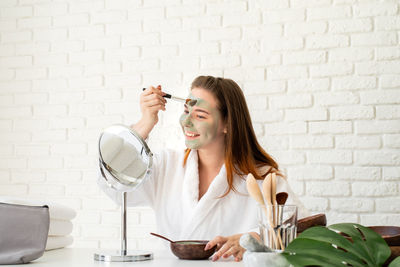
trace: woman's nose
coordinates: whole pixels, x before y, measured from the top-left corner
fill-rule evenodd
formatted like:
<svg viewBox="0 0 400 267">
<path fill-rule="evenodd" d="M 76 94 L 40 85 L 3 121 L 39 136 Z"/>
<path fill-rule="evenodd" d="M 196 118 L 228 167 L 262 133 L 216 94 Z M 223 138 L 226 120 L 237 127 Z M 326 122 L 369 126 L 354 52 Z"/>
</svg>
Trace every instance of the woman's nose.
<svg viewBox="0 0 400 267">
<path fill-rule="evenodd" d="M 192 123 L 190 114 L 188 114 L 188 115 L 183 122 L 184 126 L 189 126 L 189 127 L 194 125 L 192 124 L 194 123 Z"/>
</svg>

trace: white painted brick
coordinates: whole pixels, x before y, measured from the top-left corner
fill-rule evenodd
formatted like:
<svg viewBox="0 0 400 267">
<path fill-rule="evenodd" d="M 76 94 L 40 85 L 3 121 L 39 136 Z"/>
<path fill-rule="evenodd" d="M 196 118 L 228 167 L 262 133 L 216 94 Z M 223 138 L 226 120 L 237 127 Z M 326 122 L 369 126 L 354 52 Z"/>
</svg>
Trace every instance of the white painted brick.
<svg viewBox="0 0 400 267">
<path fill-rule="evenodd" d="M 293 79 L 302 78 L 306 78 L 308 74 L 306 66 L 273 66 L 268 68 L 267 69 L 267 79 L 276 80 Z"/>
<path fill-rule="evenodd" d="M 85 2 L 79 1 L 68 2 L 69 8 L 69 12 L 72 13 L 80 13 L 98 11 L 104 9 L 104 1 L 89 1 Z M 113 1 L 111 2 L 116 2 L 114 1 Z"/>
<path fill-rule="evenodd" d="M 22 44 L 16 44 L 15 47 L 15 54 L 18 55 L 26 55 L 26 56 L 34 54 L 43 54 L 48 52 L 50 47 L 51 46 L 47 43 L 24 43 Z"/>
<path fill-rule="evenodd" d="M 387 60 L 396 59 L 400 58 L 400 48 L 397 46 L 394 46 L 390 47 L 377 47 L 376 50 L 376 58 L 379 60 Z"/>
<path fill-rule="evenodd" d="M 357 19 L 351 18 L 353 19 L 337 20 L 333 20 L 329 22 L 329 32 L 336 33 L 344 33 L 363 32 L 367 32 L 372 31 L 373 27 L 373 22 L 372 20 L 368 18 L 361 19 Z"/>
<path fill-rule="evenodd" d="M 288 83 L 288 91 L 291 92 L 308 92 L 323 91 L 327 91 L 329 88 L 330 84 L 329 79 L 325 78 L 319 79 L 316 78 L 312 79 L 299 79 L 289 80 Z"/>
<path fill-rule="evenodd" d="M 374 61 L 375 62 L 368 62 L 356 63 L 356 73 L 363 74 L 361 75 L 367 74 L 365 75 L 376 74 L 396 74 L 400 73 L 400 63 L 397 61 L 382 61 L 378 62 Z"/>
<path fill-rule="evenodd" d="M 166 7 L 166 16 L 167 18 L 172 17 L 189 17 L 198 16 L 204 13 L 205 7 L 202 5 L 182 5 L 180 6 L 172 6 Z"/>
<path fill-rule="evenodd" d="M 306 133 L 307 129 L 307 124 L 304 122 L 290 122 L 282 123 L 284 122 L 280 122 L 276 123 L 272 123 L 264 124 L 265 132 L 268 135 L 292 134 L 297 134 Z"/>
<path fill-rule="evenodd" d="M 305 9 L 300 8 L 298 9 L 290 9 L 273 11 L 269 11 L 263 12 L 263 22 L 266 23 L 280 23 L 298 21 L 304 21 L 306 16 L 305 15 Z"/>
<path fill-rule="evenodd" d="M 31 141 L 31 136 L 29 133 L 25 132 L 20 133 L 16 132 L 7 132 L 2 131 L 0 134 L 1 140 L 0 138 L 0 143 L 10 143 L 12 142 L 17 143 L 22 143 Z"/>
<path fill-rule="evenodd" d="M 307 154 L 307 158 L 309 163 L 320 164 L 350 164 L 353 162 L 352 157 L 352 151 L 338 150 L 334 149 L 336 150 L 322 151 L 308 151 Z"/>
<path fill-rule="evenodd" d="M 67 54 L 50 54 L 52 55 L 42 56 L 34 56 L 33 62 L 34 66 L 44 66 L 42 67 L 66 65 L 67 63 Z"/>
<path fill-rule="evenodd" d="M 105 29 L 104 25 L 89 25 L 91 26 L 73 27 L 69 27 L 68 30 L 69 35 L 69 39 L 74 40 L 85 40 L 88 38 L 92 38 L 101 37 L 105 35 Z"/>
<path fill-rule="evenodd" d="M 360 93 L 361 103 L 366 104 L 398 104 L 400 101 L 400 91 L 395 89 L 396 90 L 383 90 L 385 91 L 377 90 L 364 92 Z"/>
<path fill-rule="evenodd" d="M 400 177 L 400 168 L 396 167 L 382 167 L 383 171 L 383 173 L 382 175 L 384 180 L 393 180 L 395 181 L 399 179 Z"/>
<path fill-rule="evenodd" d="M 285 166 L 304 164 L 305 162 L 305 156 L 303 152 L 295 151 L 270 151 L 273 158 L 282 165 L 287 165 Z M 299 189 L 297 193 L 300 195 L 304 194 L 303 193 L 303 189 Z M 299 185 L 302 184 L 302 182 L 298 183 L 297 183 L 293 181 L 293 183 L 295 183 Z"/>
<path fill-rule="evenodd" d="M 96 76 L 80 78 L 72 78 L 68 79 L 68 84 L 70 88 L 78 89 L 79 88 L 85 88 L 98 87 L 102 85 L 103 83 L 103 77 L 99 75 Z"/>
<path fill-rule="evenodd" d="M 196 16 L 194 17 L 184 17 L 180 20 L 182 20 L 182 29 L 185 30 L 191 30 L 195 29 L 208 28 L 208 27 L 212 28 L 217 26 L 221 26 L 222 17 L 220 16 Z M 146 25 L 145 23 L 144 26 Z"/>
<path fill-rule="evenodd" d="M 400 28 L 400 19 L 397 17 L 399 16 L 389 16 L 385 17 L 377 17 L 373 20 L 375 20 L 375 26 L 377 30 L 381 30 L 385 31 L 390 30 L 399 30 Z"/>
<path fill-rule="evenodd" d="M 1 28 L 3 32 L 8 31 L 13 31 L 17 29 L 16 19 L 11 18 L 7 20 L 3 19 L 0 22 L 0 28 Z"/>
<path fill-rule="evenodd" d="M 154 69 L 159 69 L 159 60 L 157 59 L 143 59 L 139 60 L 135 60 L 127 62 L 122 63 L 122 68 L 123 72 L 128 73 L 130 72 L 133 73 L 141 72 L 146 71 L 150 71 Z"/>
<path fill-rule="evenodd" d="M 393 88 L 400 87 L 400 75 L 381 75 L 379 78 L 379 84 L 381 88 Z"/>
<path fill-rule="evenodd" d="M 101 220 L 101 216 L 100 212 L 90 211 L 92 212 L 81 212 L 77 213 L 77 217 L 74 220 L 74 222 L 78 222 L 84 224 L 100 224 Z"/>
<path fill-rule="evenodd" d="M 47 182 L 54 184 L 61 184 L 65 185 L 65 181 L 69 181 L 74 184 L 76 183 L 80 183 L 82 180 L 82 176 L 80 172 L 81 171 L 61 170 L 49 170 L 47 171 L 46 172 L 46 177 Z M 74 206 L 78 206 L 75 203 Z"/>
<path fill-rule="evenodd" d="M 284 92 L 286 88 L 285 82 L 283 81 L 265 81 L 261 82 L 245 82 L 243 87 L 242 88 L 246 95 L 262 94 L 267 93 L 273 93 Z"/>
<path fill-rule="evenodd" d="M 353 62 L 360 61 L 368 61 L 373 59 L 374 57 L 374 49 L 372 48 L 361 48 L 357 47 L 357 48 L 350 47 L 348 48 L 347 48 L 330 49 L 328 53 L 329 61 L 329 62 L 344 61 L 349 61 Z"/>
<path fill-rule="evenodd" d="M 243 1 L 234 1 L 236 2 L 222 3 L 216 3 L 218 2 L 212 3 L 207 3 L 206 8 L 206 13 L 212 15 L 216 15 L 230 13 L 236 13 L 243 12 L 247 10 L 247 3 Z"/>
<path fill-rule="evenodd" d="M 82 202 L 82 208 L 83 210 L 94 211 L 98 210 L 105 211 L 119 210 L 119 208 L 116 203 L 115 203 L 109 198 L 104 195 L 101 197 L 97 197 L 85 198 Z"/>
<path fill-rule="evenodd" d="M 354 13 L 356 17 L 362 17 L 379 16 L 392 15 L 397 13 L 398 8 L 395 2 L 381 2 L 371 1 L 371 2 L 356 4 L 354 7 Z"/>
<path fill-rule="evenodd" d="M 17 69 L 16 72 L 16 79 L 19 80 L 26 80 L 39 79 L 46 78 L 47 74 L 47 70 L 44 68 L 23 68 L 21 69 Z"/>
<path fill-rule="evenodd" d="M 378 216 L 375 214 L 370 214 L 360 215 L 360 223 L 363 225 L 386 225 L 388 226 L 397 225 L 400 220 L 400 215 L 391 213 L 393 214 L 379 214 Z"/>
<path fill-rule="evenodd" d="M 176 18 L 168 19 L 162 19 L 158 18 L 160 19 L 147 20 L 143 21 L 143 32 L 147 33 L 150 32 L 173 32 L 182 31 L 182 24 L 181 19 Z M 139 33 L 142 29 L 141 22 L 137 21 L 139 22 L 141 27 Z"/>
<path fill-rule="evenodd" d="M 329 148 L 333 148 L 333 138 L 330 136 L 314 136 L 310 135 L 302 136 L 298 135 L 300 136 L 291 136 L 290 141 L 290 146 L 291 148 L 300 149 L 312 149 Z"/>
<path fill-rule="evenodd" d="M 117 35 L 132 34 L 141 32 L 142 28 L 141 22 L 135 22 L 123 23 L 107 24 L 105 26 L 105 31 L 106 35 Z"/>
<path fill-rule="evenodd" d="M 163 18 L 165 17 L 164 15 L 165 11 L 164 8 L 139 8 L 141 9 L 136 9 L 128 10 L 128 20 L 132 20 L 133 21 L 137 20 L 138 21 L 142 20 L 157 19 Z"/>
<path fill-rule="evenodd" d="M 400 148 L 400 134 L 385 134 L 384 136 L 383 134 L 383 139 L 384 147 L 393 148 Z"/>
<path fill-rule="evenodd" d="M 72 102 L 76 102 L 75 103 L 80 101 L 83 100 L 83 92 L 58 92 L 56 93 L 51 93 L 49 99 L 49 104 L 67 104 Z"/>
<path fill-rule="evenodd" d="M 241 13 L 239 17 L 238 14 L 227 14 L 223 15 L 222 20 L 222 27 L 239 26 L 259 24 L 260 24 L 261 20 L 261 14 L 258 12 L 249 12 L 245 13 Z"/>
<path fill-rule="evenodd" d="M 85 52 L 81 52 L 71 53 L 69 55 L 69 62 L 74 64 L 78 64 L 97 63 L 102 61 L 103 55 L 101 51 L 83 51 Z"/>
<path fill-rule="evenodd" d="M 304 47 L 304 43 L 303 38 L 295 36 L 289 36 L 287 37 L 276 37 L 266 38 L 262 40 L 263 44 L 262 48 L 266 51 L 276 51 L 295 50 L 299 50 L 303 48 Z"/>
<path fill-rule="evenodd" d="M 268 137 L 264 137 L 258 138 L 258 140 L 263 148 L 265 148 L 268 152 L 269 150 L 288 149 L 289 147 L 289 137 L 287 136 L 266 136 Z M 253 124 L 253 126 L 258 125 L 260 124 Z M 264 131 L 261 132 L 264 134 Z M 257 133 L 256 131 L 256 135 L 258 135 Z"/>
<path fill-rule="evenodd" d="M 32 65 L 32 57 L 30 56 L 14 56 L 10 57 L 1 57 L 0 60 L 0 67 L 5 68 L 6 68 L 27 67 Z"/>
<path fill-rule="evenodd" d="M 353 65 L 348 63 L 327 63 L 329 64 L 321 65 L 316 65 L 310 66 L 310 76 L 313 77 L 325 77 L 332 76 L 347 75 L 352 74 L 353 70 Z"/>
<path fill-rule="evenodd" d="M 2 158 L 2 160 L 0 162 L 0 168 L 3 169 L 22 169 L 26 168 L 27 164 L 27 160 L 23 158 L 19 157 L 20 158 Z"/>
<path fill-rule="evenodd" d="M 312 99 L 311 95 L 305 94 L 297 94 L 293 95 L 275 96 L 271 96 L 269 99 L 270 105 L 271 107 L 280 109 L 285 108 L 299 108 L 310 107 L 312 104 Z"/>
<path fill-rule="evenodd" d="M 380 168 L 378 167 L 368 167 L 348 166 L 344 167 L 340 166 L 336 166 L 335 169 L 335 177 L 336 179 L 353 181 L 367 181 L 380 180 L 381 174 Z"/>
<path fill-rule="evenodd" d="M 379 136 L 336 136 L 335 139 L 335 144 L 336 148 L 351 149 L 361 149 L 376 148 L 380 148 L 381 146 L 381 141 Z"/>
<path fill-rule="evenodd" d="M 396 119 L 400 118 L 400 106 L 398 105 L 378 105 L 380 106 L 376 106 L 376 118 L 379 119 Z"/>
<path fill-rule="evenodd" d="M 0 188 L 0 194 L 4 195 L 21 196 L 26 196 L 26 195 L 28 191 L 28 186 L 26 185 L 21 185 L 15 184 L 9 185 L 5 184 L 7 185 L 1 185 Z"/>
<path fill-rule="evenodd" d="M 73 169 L 77 170 L 86 169 L 94 169 L 98 167 L 98 159 L 97 155 L 95 156 L 89 156 L 91 157 L 85 156 L 76 156 L 64 157 L 64 164 L 66 169 Z M 110 123 L 106 126 L 111 125 Z"/>
<path fill-rule="evenodd" d="M 22 31 L 18 32 L 14 32 L 4 33 L 2 35 L 2 42 L 5 43 L 17 43 L 21 42 L 30 41 L 32 38 L 32 33 L 29 31 Z"/>
<path fill-rule="evenodd" d="M 309 122 L 309 132 L 313 134 L 342 134 L 351 133 L 352 131 L 352 123 L 349 121 L 328 121 L 326 122 Z"/>
<path fill-rule="evenodd" d="M 49 149 L 48 145 L 17 145 L 16 148 L 16 155 L 19 156 L 48 156 L 49 154 Z M 45 179 L 40 179 L 43 180 Z"/>
<path fill-rule="evenodd" d="M 104 55 L 104 60 L 107 62 L 119 62 L 127 60 L 138 59 L 140 55 L 140 49 L 137 47 L 124 47 L 126 48 L 112 49 L 106 49 Z M 142 52 L 143 56 L 146 56 L 145 52 L 147 47 L 143 47 L 143 51 Z M 99 55 L 99 62 L 101 58 L 99 53 Z"/>
<path fill-rule="evenodd" d="M 66 117 L 68 118 L 63 118 L 51 119 L 50 122 L 50 129 L 62 129 L 79 128 L 84 127 L 85 123 L 85 122 L 84 118 L 74 117 Z"/>
<path fill-rule="evenodd" d="M 389 198 L 377 199 L 376 202 L 377 210 L 379 210 L 381 212 L 395 213 L 399 213 L 400 211 L 400 205 L 398 205 L 400 202 L 400 198 L 398 197 L 392 197 L 394 198 Z"/>
<path fill-rule="evenodd" d="M 16 171 L 12 173 L 12 176 L 11 181 L 14 183 L 26 184 L 35 183 L 41 183 L 45 182 L 45 173 L 40 171 L 34 171 L 30 170 L 28 171 Z"/>
<path fill-rule="evenodd" d="M 201 32 L 201 40 L 204 41 L 209 41 L 228 40 L 237 40 L 241 37 L 241 32 L 240 28 L 222 28 L 220 29 L 202 29 Z"/>
<path fill-rule="evenodd" d="M 116 101 L 121 99 L 121 93 L 119 89 L 107 89 L 103 90 L 91 90 L 86 92 L 85 96 L 86 102 L 92 102 L 97 103 L 106 102 L 107 100 L 112 101 Z"/>
<path fill-rule="evenodd" d="M 370 196 L 368 197 L 375 196 L 393 196 L 398 194 L 398 187 L 397 183 L 393 182 L 354 182 L 352 185 L 352 192 L 354 196 Z"/>
<path fill-rule="evenodd" d="M 45 27 L 49 28 L 51 24 L 51 18 L 49 17 L 33 17 L 29 18 L 18 19 L 17 23 L 18 27 L 19 28 L 24 28 L 22 29 L 31 28 L 38 28 Z"/>
<path fill-rule="evenodd" d="M 134 85 L 138 85 L 141 83 L 141 79 L 140 75 L 136 74 L 127 74 L 121 75 L 117 74 L 113 75 L 112 74 L 108 75 L 105 75 L 104 79 L 105 79 L 104 83 L 106 87 L 111 87 L 109 86 L 116 87 L 126 87 Z M 155 79 L 151 80 L 154 81 L 154 80 Z"/>
<path fill-rule="evenodd" d="M 315 34 L 321 34 L 326 32 L 327 27 L 327 23 L 322 21 L 316 21 L 310 22 L 312 21 L 309 21 L 305 22 L 285 23 L 285 35 L 290 36 L 297 35 L 306 36 L 304 35 Z"/>
<path fill-rule="evenodd" d="M 271 110 L 273 111 L 265 110 L 256 110 L 252 109 L 250 112 L 251 117 L 253 122 L 278 122 L 283 120 L 283 111 Z"/>
<path fill-rule="evenodd" d="M 55 144 L 51 145 L 50 150 L 51 154 L 54 155 L 82 155 L 86 154 L 87 150 L 87 148 L 86 144 L 81 144 L 67 143 L 63 144 L 59 143 L 60 144 Z"/>
<path fill-rule="evenodd" d="M 18 6 L 16 7 L 2 7 L 0 13 L 2 18 L 16 18 L 31 17 L 33 13 L 33 8 L 30 6 Z"/>
<path fill-rule="evenodd" d="M 348 90 L 367 89 L 371 89 L 376 88 L 377 84 L 376 79 L 377 81 L 376 77 L 351 76 L 343 76 L 345 77 L 333 78 L 332 79 L 332 89 L 335 90 Z"/>
<path fill-rule="evenodd" d="M 0 104 L 4 106 L 12 106 L 14 102 L 14 96 L 12 95 L 1 95 L 0 98 Z"/>
<path fill-rule="evenodd" d="M 118 226 L 110 227 L 112 226 L 107 227 L 101 226 L 103 225 L 82 225 L 82 237 L 86 238 L 95 236 L 99 238 L 111 238 L 115 239 L 119 238 L 119 230 Z"/>
<path fill-rule="evenodd" d="M 308 8 L 307 11 L 307 20 L 321 20 L 330 19 L 343 18 L 347 18 L 352 16 L 352 11 L 350 6 L 336 6 L 332 7 L 328 7 Z"/>
<path fill-rule="evenodd" d="M 306 183 L 306 193 L 311 196 L 319 196 L 323 197 L 332 196 L 349 196 L 350 194 L 350 184 L 346 182 L 327 181 L 321 182 L 314 181 Z"/>
<path fill-rule="evenodd" d="M 24 106 L 21 106 L 17 107 L 1 107 L 0 110 L 0 118 L 6 118 L 4 119 L 15 118 L 28 117 L 32 114 L 31 109 L 30 107 Z"/>
<path fill-rule="evenodd" d="M 0 120 L 0 130 L 5 131 L 11 131 L 12 129 L 12 120 Z"/>
<path fill-rule="evenodd" d="M 250 54 L 244 53 L 240 53 L 241 55 L 241 65 L 244 67 L 263 67 L 274 66 L 280 64 L 281 60 L 280 55 L 266 55 L 266 54 L 259 56 L 259 54 L 253 54 L 255 53 Z"/>
<path fill-rule="evenodd" d="M 299 52 L 290 52 L 283 54 L 283 64 L 287 65 L 288 64 L 307 64 L 318 63 L 322 63 L 326 62 L 326 52 L 322 51 L 303 51 Z"/>
<path fill-rule="evenodd" d="M 342 107 L 330 107 L 329 112 L 330 110 L 330 119 L 335 120 L 344 120 L 363 119 L 370 119 L 374 117 L 374 111 L 373 107 L 369 106 L 344 106 Z"/>
<path fill-rule="evenodd" d="M 265 71 L 263 68 L 233 68 L 231 69 L 225 69 L 224 72 L 224 78 L 230 78 L 236 81 L 264 81 Z"/>
<path fill-rule="evenodd" d="M 44 41 L 48 42 L 53 41 L 57 41 L 66 40 L 67 38 L 67 29 L 34 29 L 33 32 L 33 40 L 36 41 Z"/>
<path fill-rule="evenodd" d="M 28 167 L 34 169 L 41 169 L 45 170 L 50 169 L 59 169 L 63 167 L 63 162 L 65 161 L 61 158 L 49 157 L 32 157 L 28 159 Z M 63 185 L 61 186 L 55 186 L 54 187 L 59 189 L 59 193 L 54 193 L 54 192 L 51 194 L 58 195 L 64 195 L 64 187 Z M 54 185 L 42 185 L 37 187 L 38 194 L 40 190 L 42 192 L 43 192 L 47 191 L 46 186 L 53 187 L 53 186 Z M 32 189 L 32 187 L 29 188 Z"/>
<path fill-rule="evenodd" d="M 306 44 L 306 48 L 313 49 L 320 49 L 333 48 L 344 47 L 348 47 L 350 42 L 350 38 L 348 36 L 344 35 L 330 35 L 326 34 L 324 35 L 311 35 L 307 37 L 306 38 L 305 42 Z"/>
<path fill-rule="evenodd" d="M 379 120 L 381 121 L 373 120 L 367 120 L 365 121 L 356 121 L 355 124 L 355 129 L 356 133 L 363 134 L 377 134 L 398 133 L 399 130 L 400 132 L 400 121 L 394 120 Z"/>
<path fill-rule="evenodd" d="M 37 142 L 44 142 L 46 143 L 56 141 L 62 141 L 66 140 L 66 131 L 64 130 L 46 130 L 48 131 L 33 132 L 32 135 L 32 141 Z"/>
<path fill-rule="evenodd" d="M 0 82 L 0 88 L 3 94 L 4 93 L 8 93 L 13 92 L 11 93 L 22 92 L 26 92 L 30 91 L 31 86 L 31 82 L 29 81 L 9 81 L 5 82 Z"/>
<path fill-rule="evenodd" d="M 327 198 L 309 197 L 302 197 L 301 200 L 305 207 L 310 210 L 312 211 L 323 212 L 328 209 L 328 200 Z"/>
<path fill-rule="evenodd" d="M 29 129 L 32 131 L 44 130 L 48 128 L 48 121 L 46 120 L 40 120 L 24 119 L 20 119 L 14 122 L 14 129 L 17 130 L 24 130 Z"/>
<path fill-rule="evenodd" d="M 9 144 L 0 144 L 0 155 L 9 156 L 14 155 L 14 150 L 13 145 Z"/>
<path fill-rule="evenodd" d="M 356 151 L 355 154 L 355 163 L 362 165 L 374 166 L 385 165 L 383 166 L 399 165 L 400 163 L 400 152 L 397 150 L 392 150 L 387 149 L 383 150 L 371 150 L 367 152 L 360 152 Z"/>
<path fill-rule="evenodd" d="M 374 200 L 370 199 L 362 198 L 352 198 L 350 202 L 347 198 L 345 199 L 331 198 L 330 201 L 330 205 L 332 209 L 332 210 L 340 212 L 364 213 L 373 212 L 374 210 Z"/>
<path fill-rule="evenodd" d="M 339 93 L 335 93 L 329 92 L 331 93 L 320 93 L 314 94 L 314 99 L 316 104 L 320 106 L 332 106 L 339 105 L 354 104 L 358 104 L 359 102 L 359 96 L 356 94 L 352 92 Z"/>
<path fill-rule="evenodd" d="M 11 69 L 6 70 L 5 68 L 0 74 L 0 80 L 5 81 L 9 80 L 9 81 L 14 79 L 15 75 L 15 71 Z"/>
<path fill-rule="evenodd" d="M 48 3 L 50 4 L 45 4 L 35 5 L 34 8 L 34 15 L 38 17 L 43 16 L 54 16 L 63 15 L 67 13 L 68 11 L 68 4 L 66 3 Z"/>
<path fill-rule="evenodd" d="M 122 36 L 121 47 L 140 46 L 155 45 L 160 43 L 160 34 L 158 33 L 149 33 L 145 34 L 138 34 L 126 35 Z M 172 32 L 168 37 L 172 44 L 176 44 L 178 42 L 174 42 L 173 37 L 171 37 Z"/>
<path fill-rule="evenodd" d="M 6 44 L 4 45 L 0 45 L 0 56 L 10 56 L 15 54 L 15 45 L 13 44 Z"/>
<path fill-rule="evenodd" d="M 115 11 L 101 11 L 94 13 L 93 12 L 90 16 L 90 23 L 93 24 L 100 24 L 115 23 L 119 23 L 125 21 L 127 17 L 127 13 L 124 9 L 124 11 L 117 11 L 113 10 Z M 140 11 L 142 10 L 141 8 Z"/>
<path fill-rule="evenodd" d="M 238 67 L 240 64 L 240 57 L 235 55 L 233 55 L 229 57 L 223 56 L 202 56 L 200 59 L 200 68 L 204 69 L 209 68 L 223 68 Z"/>
<path fill-rule="evenodd" d="M 47 92 L 47 91 L 56 89 L 57 90 L 65 90 L 67 87 L 67 81 L 63 79 L 48 79 L 46 80 L 36 80 L 32 81 L 32 91 L 41 92 Z"/>
<path fill-rule="evenodd" d="M 333 178 L 333 169 L 331 166 L 317 165 L 306 165 L 308 166 L 304 166 L 288 167 L 287 170 L 288 176 L 292 179 L 307 181 L 312 180 L 329 180 Z"/>
<path fill-rule="evenodd" d="M 260 36 L 266 36 L 278 38 L 281 38 L 283 34 L 283 29 L 282 25 L 276 24 L 269 24 L 268 26 L 262 25 L 247 25 L 243 26 L 243 41 L 240 42 L 244 45 L 248 45 L 250 44 L 253 46 L 259 46 L 259 42 Z"/>
<path fill-rule="evenodd" d="M 354 46 L 376 46 L 389 45 L 393 45 L 397 44 L 397 37 L 396 33 L 392 32 L 377 32 L 375 33 L 371 33 L 353 34 L 351 37 L 351 44 Z"/>
<path fill-rule="evenodd" d="M 3 0 L 0 4 L 1 7 L 7 7 L 16 6 L 17 4 L 17 0 Z"/>
<path fill-rule="evenodd" d="M 74 196 L 79 197 L 83 195 L 88 196 L 99 195 L 101 190 L 97 184 L 94 184 L 90 185 L 68 185 L 66 186 L 65 195 L 68 196 Z M 132 222 L 130 221 L 129 221 L 130 223 Z"/>
<path fill-rule="evenodd" d="M 85 49 L 90 50 L 107 49 L 112 48 L 116 48 L 120 47 L 120 38 L 116 36 L 111 36 L 113 37 L 93 38 L 89 39 L 85 41 Z"/>
<path fill-rule="evenodd" d="M 121 64 L 119 63 L 99 63 L 101 64 L 97 64 L 89 65 L 85 66 L 84 74 L 85 76 L 94 75 L 101 75 L 105 73 L 120 73 L 121 71 Z"/>
<path fill-rule="evenodd" d="M 290 121 L 316 121 L 327 120 L 328 116 L 326 115 L 328 114 L 326 109 L 322 108 L 313 108 L 309 109 L 289 109 L 285 111 L 285 120 Z"/>
</svg>

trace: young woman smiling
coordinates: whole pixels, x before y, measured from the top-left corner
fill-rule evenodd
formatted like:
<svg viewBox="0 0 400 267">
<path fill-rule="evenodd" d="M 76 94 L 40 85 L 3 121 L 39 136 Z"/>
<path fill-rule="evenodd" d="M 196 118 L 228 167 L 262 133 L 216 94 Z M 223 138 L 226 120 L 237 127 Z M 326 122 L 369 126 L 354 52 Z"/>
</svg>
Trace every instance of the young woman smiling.
<svg viewBox="0 0 400 267">
<path fill-rule="evenodd" d="M 257 231 L 257 205 L 247 194 L 245 178 L 250 172 L 261 182 L 268 173 L 274 172 L 280 175 L 278 165 L 258 143 L 251 121 L 247 105 L 241 89 L 233 80 L 208 76 L 199 76 L 193 81 L 189 96 L 180 119 L 187 149 L 183 151 L 166 150 L 154 155 L 153 170 L 151 177 L 144 182 L 141 189 L 134 192 L 134 197 L 128 196 L 128 205 L 149 205 L 155 210 L 158 232 L 174 240 L 210 240 L 205 249 L 217 246 L 217 250 L 212 259 L 216 260 L 233 256 L 236 261 L 240 261 L 245 250 L 238 244 L 242 233 Z M 158 120 L 158 111 L 166 109 L 161 86 L 155 87 L 150 86 L 141 94 L 140 101 L 142 117 L 132 128 L 146 139 Z M 285 191 L 289 193 L 288 203 L 301 205 L 288 186 L 285 179 L 278 179 L 278 191 Z M 118 201 L 118 195 L 103 187 L 104 191 Z"/>
</svg>

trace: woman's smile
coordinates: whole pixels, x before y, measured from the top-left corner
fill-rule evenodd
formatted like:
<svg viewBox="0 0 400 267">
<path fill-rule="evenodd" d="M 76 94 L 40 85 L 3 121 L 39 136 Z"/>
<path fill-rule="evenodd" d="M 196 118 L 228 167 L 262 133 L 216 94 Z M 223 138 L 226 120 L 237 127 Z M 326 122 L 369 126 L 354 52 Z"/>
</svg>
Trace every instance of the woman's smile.
<svg viewBox="0 0 400 267">
<path fill-rule="evenodd" d="M 194 139 L 200 136 L 200 134 L 193 132 L 185 130 L 185 135 L 187 139 Z"/>
</svg>

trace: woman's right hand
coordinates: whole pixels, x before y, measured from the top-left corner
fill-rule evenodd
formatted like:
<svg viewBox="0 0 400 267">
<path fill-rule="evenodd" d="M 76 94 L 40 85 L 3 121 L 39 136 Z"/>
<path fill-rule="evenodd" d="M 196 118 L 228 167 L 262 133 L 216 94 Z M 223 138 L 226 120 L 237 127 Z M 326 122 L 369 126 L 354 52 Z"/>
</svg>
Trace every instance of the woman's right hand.
<svg viewBox="0 0 400 267">
<path fill-rule="evenodd" d="M 161 85 L 158 85 L 157 88 L 151 86 L 144 90 L 140 96 L 140 106 L 142 114 L 142 117 L 139 122 L 131 127 L 138 132 L 145 140 L 148 135 L 153 128 L 158 122 L 158 112 L 161 110 L 165 111 L 166 99 L 162 96 L 166 94 L 161 91 Z"/>
</svg>

